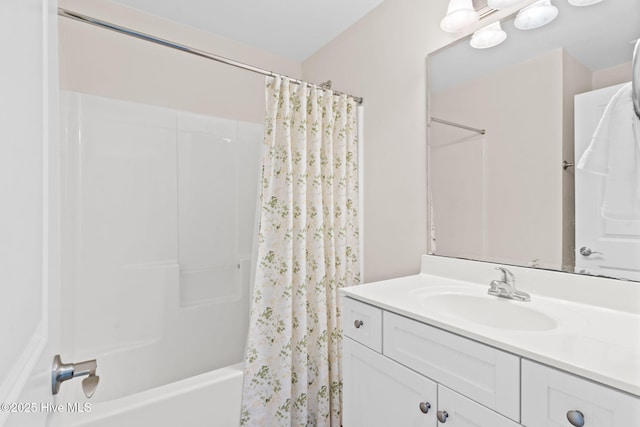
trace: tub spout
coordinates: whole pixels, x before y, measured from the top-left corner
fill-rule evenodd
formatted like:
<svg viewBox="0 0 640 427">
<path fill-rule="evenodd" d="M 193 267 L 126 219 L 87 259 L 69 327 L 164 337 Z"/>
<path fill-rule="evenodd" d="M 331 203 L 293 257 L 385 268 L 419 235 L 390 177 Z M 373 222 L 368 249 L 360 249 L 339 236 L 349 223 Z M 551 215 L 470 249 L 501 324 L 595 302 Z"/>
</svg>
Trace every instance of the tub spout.
<svg viewBox="0 0 640 427">
<path fill-rule="evenodd" d="M 70 363 L 66 364 L 61 361 L 60 355 L 56 355 L 53 360 L 52 373 L 52 394 L 56 395 L 59 391 L 61 383 L 72 378 L 83 376 L 87 376 L 82 383 L 83 390 L 87 398 L 92 397 L 97 387 L 99 380 L 99 376 L 96 375 L 97 366 L 97 362 L 95 359 L 76 363 Z"/>
</svg>

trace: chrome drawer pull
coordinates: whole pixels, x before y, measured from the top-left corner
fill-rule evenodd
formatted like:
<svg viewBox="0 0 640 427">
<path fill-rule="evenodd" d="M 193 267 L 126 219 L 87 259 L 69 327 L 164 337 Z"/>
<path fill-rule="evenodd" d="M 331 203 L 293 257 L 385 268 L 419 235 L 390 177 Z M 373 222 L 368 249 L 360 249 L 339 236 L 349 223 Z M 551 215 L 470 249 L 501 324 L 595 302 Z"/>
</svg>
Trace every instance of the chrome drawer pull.
<svg viewBox="0 0 640 427">
<path fill-rule="evenodd" d="M 354 321 L 354 325 L 356 328 L 360 328 L 364 324 L 362 320 L 356 320 Z"/>
<path fill-rule="evenodd" d="M 428 402 L 420 402 L 419 405 L 419 407 L 422 413 L 427 414 L 431 408 L 431 404 Z"/>
<path fill-rule="evenodd" d="M 444 423 L 447 421 L 448 415 L 447 411 L 437 411 L 437 418 L 439 422 Z"/>
<path fill-rule="evenodd" d="M 571 410 L 567 412 L 567 418 L 568 420 L 573 426 L 578 427 L 582 427 L 585 425 L 584 422 L 584 416 L 582 412 L 575 410 Z"/>
</svg>

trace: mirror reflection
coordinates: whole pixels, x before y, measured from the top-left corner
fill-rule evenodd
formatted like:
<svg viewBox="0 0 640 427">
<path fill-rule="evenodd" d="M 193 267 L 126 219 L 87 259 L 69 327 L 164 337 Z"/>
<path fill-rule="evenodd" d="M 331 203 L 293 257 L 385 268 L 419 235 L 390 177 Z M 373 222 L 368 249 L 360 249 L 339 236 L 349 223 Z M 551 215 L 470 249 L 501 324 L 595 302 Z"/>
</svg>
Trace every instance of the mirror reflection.
<svg viewBox="0 0 640 427">
<path fill-rule="evenodd" d="M 429 250 L 432 254 L 627 279 L 640 281 L 640 120 L 635 114 L 631 100 L 632 60 L 635 43 L 640 36 L 640 2 L 633 0 L 607 0 L 585 7 L 577 7 L 564 0 L 553 1 L 558 10 L 557 19 L 538 29 L 520 30 L 514 26 L 514 16 L 500 22 L 507 39 L 495 47 L 480 49 L 470 46 L 470 36 L 429 55 L 429 124 L 428 135 L 429 157 L 430 237 Z M 485 20 L 492 23 L 491 14 Z"/>
</svg>

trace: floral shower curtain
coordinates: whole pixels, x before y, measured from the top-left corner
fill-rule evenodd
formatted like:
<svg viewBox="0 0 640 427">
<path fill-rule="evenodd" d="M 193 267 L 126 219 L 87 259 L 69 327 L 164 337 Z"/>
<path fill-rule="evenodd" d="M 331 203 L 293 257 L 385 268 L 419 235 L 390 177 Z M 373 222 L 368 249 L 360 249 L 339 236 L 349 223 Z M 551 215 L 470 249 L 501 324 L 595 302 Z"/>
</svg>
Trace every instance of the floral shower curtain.
<svg viewBox="0 0 640 427">
<path fill-rule="evenodd" d="M 337 292 L 339 288 L 360 283 L 358 211 L 357 131 L 355 102 L 343 94 L 338 96 L 314 86 L 293 84 L 287 78 L 269 77 L 266 81 L 266 116 L 257 266 L 246 357 L 241 420 L 241 426 L 296 426 L 339 427 L 341 415 L 341 349 L 340 306 Z"/>
</svg>

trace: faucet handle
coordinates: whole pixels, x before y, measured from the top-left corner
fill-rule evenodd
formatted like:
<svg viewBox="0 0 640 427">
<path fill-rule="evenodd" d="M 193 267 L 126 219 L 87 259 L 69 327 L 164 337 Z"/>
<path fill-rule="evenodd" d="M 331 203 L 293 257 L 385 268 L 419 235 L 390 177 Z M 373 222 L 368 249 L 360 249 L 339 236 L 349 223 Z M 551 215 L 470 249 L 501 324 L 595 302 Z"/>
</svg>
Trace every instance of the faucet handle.
<svg viewBox="0 0 640 427">
<path fill-rule="evenodd" d="M 503 282 L 511 285 L 515 285 L 515 277 L 512 272 L 511 273 L 508 269 L 501 267 L 496 267 L 496 270 L 498 270 L 502 272 L 502 277 L 501 281 Z"/>
<path fill-rule="evenodd" d="M 87 398 L 92 397 L 99 382 L 99 376 L 96 375 L 97 363 L 96 359 L 75 363 L 62 363 L 60 355 L 56 355 L 53 360 L 51 380 L 52 388 L 52 394 L 56 395 L 59 391 L 61 383 L 70 379 L 81 376 L 87 376 L 82 383 L 83 390 Z"/>
</svg>

